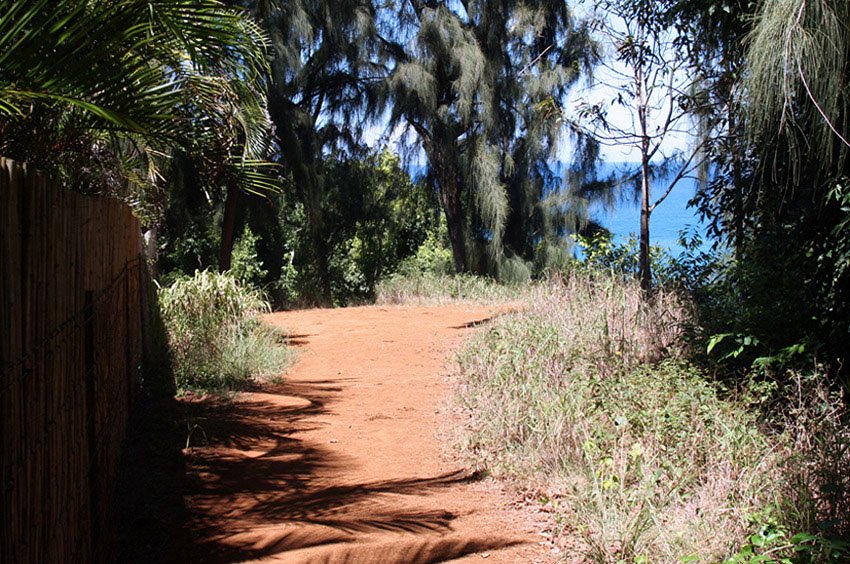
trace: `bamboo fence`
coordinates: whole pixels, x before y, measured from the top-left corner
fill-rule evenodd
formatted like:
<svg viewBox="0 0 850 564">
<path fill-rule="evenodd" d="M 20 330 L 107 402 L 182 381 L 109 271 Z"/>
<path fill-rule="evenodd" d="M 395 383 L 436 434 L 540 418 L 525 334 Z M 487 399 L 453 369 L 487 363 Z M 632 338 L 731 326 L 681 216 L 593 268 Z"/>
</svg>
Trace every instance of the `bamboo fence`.
<svg viewBox="0 0 850 564">
<path fill-rule="evenodd" d="M 39 173 L 0 157 L 0 371 L 0 563 L 71 562 L 101 562 L 111 560 L 117 522 L 115 500 L 120 458 L 141 361 L 144 296 L 146 269 L 142 259 L 139 223 L 127 206 L 113 200 L 68 192 Z"/>
</svg>

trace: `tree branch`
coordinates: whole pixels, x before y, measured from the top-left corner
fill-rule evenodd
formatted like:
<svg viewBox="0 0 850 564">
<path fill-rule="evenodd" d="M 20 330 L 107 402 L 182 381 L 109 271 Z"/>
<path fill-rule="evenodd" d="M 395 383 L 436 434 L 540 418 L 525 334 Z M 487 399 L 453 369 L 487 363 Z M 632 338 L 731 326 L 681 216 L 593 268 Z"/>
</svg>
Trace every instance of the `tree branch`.
<svg viewBox="0 0 850 564">
<path fill-rule="evenodd" d="M 676 184 L 692 171 L 700 167 L 708 158 L 707 154 L 704 154 L 697 164 L 690 166 L 697 154 L 701 153 L 704 144 L 700 143 L 693 151 L 688 159 L 683 165 L 675 177 L 670 183 L 662 196 L 656 200 L 656 202 L 650 206 L 649 211 L 651 214 L 656 208 L 656 207 L 666 199 L 672 191 Z"/>
</svg>

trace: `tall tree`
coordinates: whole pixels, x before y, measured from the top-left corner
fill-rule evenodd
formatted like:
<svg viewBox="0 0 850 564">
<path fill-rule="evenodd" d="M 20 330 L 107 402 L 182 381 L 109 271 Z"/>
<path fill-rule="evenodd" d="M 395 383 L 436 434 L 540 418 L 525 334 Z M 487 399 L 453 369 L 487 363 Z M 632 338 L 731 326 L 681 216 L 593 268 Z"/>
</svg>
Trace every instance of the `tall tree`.
<svg viewBox="0 0 850 564">
<path fill-rule="evenodd" d="M 305 279 L 304 286 L 314 293 L 314 301 L 329 304 L 331 300 L 331 285 L 328 258 L 330 254 L 324 210 L 327 198 L 325 156 L 333 149 L 344 150 L 357 144 L 364 119 L 363 111 L 369 79 L 380 69 L 376 66 L 375 13 L 371 0 L 260 0 L 240 3 L 250 6 L 271 37 L 273 56 L 268 87 L 268 109 L 274 125 L 280 160 L 291 179 L 299 201 L 303 204 L 309 244 L 300 249 L 295 260 Z"/>
<path fill-rule="evenodd" d="M 384 19 L 395 23 L 381 27 L 381 39 L 393 60 L 384 100 L 390 107 L 389 127 L 403 127 L 412 132 L 427 161 L 426 178 L 437 192 L 446 218 L 456 271 L 494 271 L 507 252 L 529 259 L 545 228 L 558 231 L 543 220 L 543 197 L 553 189 L 553 172 L 546 163 L 554 155 L 561 125 L 550 117 L 552 107 L 563 103 L 563 96 L 593 53 L 583 29 L 577 29 L 565 2 L 485 1 L 480 2 L 416 1 L 400 3 Z"/>
<path fill-rule="evenodd" d="M 761 277 L 772 280 L 771 286 L 762 289 L 767 303 L 790 303 L 794 324 L 788 324 L 786 314 L 779 346 L 805 341 L 826 347 L 820 357 L 844 362 L 850 342 L 850 195 L 847 187 L 850 170 L 850 4 L 841 0 L 785 0 L 761 3 L 747 52 L 748 70 L 744 86 L 753 152 L 760 163 L 757 195 L 745 212 L 750 225 L 748 262 L 759 265 Z M 780 287 L 786 295 L 776 295 Z"/>
<path fill-rule="evenodd" d="M 723 233 L 728 233 L 738 262 L 741 262 L 745 236 L 745 210 L 754 196 L 754 164 L 746 132 L 746 117 L 742 101 L 744 90 L 741 80 L 745 73 L 746 57 L 746 39 L 752 27 L 755 2 L 748 0 L 679 0 L 672 3 L 670 10 L 671 21 L 678 31 L 679 44 L 688 62 L 688 70 L 695 78 L 695 94 L 701 101 L 698 116 L 700 120 L 700 134 L 703 138 L 709 160 L 703 174 L 702 186 L 697 195 L 696 203 L 702 213 L 708 217 L 712 234 L 719 237 Z"/>
<path fill-rule="evenodd" d="M 728 269 L 724 281 L 732 290 L 729 308 L 735 308 L 720 330 L 754 336 L 766 350 L 760 351 L 765 357 L 792 345 L 818 353 L 818 359 L 840 367 L 850 346 L 850 270 L 848 198 L 847 192 L 850 94 L 850 4 L 833 0 L 793 0 L 746 2 L 742 0 L 685 0 L 675 3 L 676 24 L 686 33 L 692 66 L 700 73 L 716 127 L 711 133 L 712 179 L 697 200 L 719 240 L 735 248 L 734 268 Z"/>
<path fill-rule="evenodd" d="M 606 65 L 606 88 L 613 90 L 612 101 L 584 103 L 580 114 L 594 126 L 594 134 L 602 143 L 635 149 L 640 157 L 639 169 L 635 177 L 639 181 L 640 207 L 639 256 L 638 262 L 640 283 L 644 290 L 651 289 L 650 233 L 651 215 L 682 179 L 696 171 L 705 160 L 704 140 L 692 137 L 693 145 L 684 150 L 677 146 L 687 140 L 702 101 L 694 96 L 695 79 L 686 72 L 687 63 L 680 50 L 680 39 L 672 23 L 669 3 L 652 0 L 598 0 L 595 4 L 595 29 L 602 37 L 603 43 L 613 49 L 614 62 Z M 657 169 L 669 176 L 659 190 L 652 189 Z M 611 106 L 625 109 L 629 119 L 610 119 Z"/>
</svg>

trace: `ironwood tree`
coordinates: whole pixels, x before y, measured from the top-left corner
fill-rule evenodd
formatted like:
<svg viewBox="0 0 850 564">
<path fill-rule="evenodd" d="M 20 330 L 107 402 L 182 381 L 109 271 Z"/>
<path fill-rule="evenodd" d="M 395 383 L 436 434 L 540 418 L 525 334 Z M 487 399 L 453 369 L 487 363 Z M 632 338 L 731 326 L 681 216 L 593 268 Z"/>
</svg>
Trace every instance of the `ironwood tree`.
<svg viewBox="0 0 850 564">
<path fill-rule="evenodd" d="M 513 256 L 529 262 L 554 237 L 560 239 L 576 220 L 569 206 L 547 205 L 547 198 L 560 188 L 558 174 L 550 165 L 555 158 L 563 124 L 556 118 L 569 90 L 596 54 L 584 27 L 577 26 L 565 1 L 526 2 L 520 1 L 447 2 L 432 0 L 397 4 L 384 19 L 393 23 L 379 27 L 379 37 L 391 59 L 391 72 L 380 100 L 389 111 L 389 128 L 399 127 L 411 132 L 426 161 L 426 179 L 439 196 L 445 216 L 456 270 L 495 273 Z"/>
<path fill-rule="evenodd" d="M 331 253 L 328 243 L 325 210 L 328 190 L 326 186 L 326 156 L 333 150 L 344 152 L 357 147 L 363 125 L 370 117 L 364 113 L 366 89 L 379 69 L 376 30 L 376 15 L 372 0 L 262 0 L 240 3 L 249 7 L 270 36 L 272 53 L 271 71 L 268 78 L 268 111 L 273 123 L 278 152 L 278 160 L 291 180 L 290 186 L 303 206 L 305 225 L 309 243 L 299 248 L 295 261 L 304 279 L 304 287 L 312 289 L 314 302 L 327 304 L 331 303 L 331 287 L 328 258 Z"/>
<path fill-rule="evenodd" d="M 756 194 L 744 209 L 748 235 L 747 263 L 759 268 L 746 282 L 750 292 L 758 278 L 772 280 L 771 285 L 757 286 L 764 306 L 779 304 L 788 312 L 773 335 L 769 316 L 758 327 L 776 349 L 801 344 L 838 368 L 842 365 L 850 345 L 850 185 L 850 49 L 850 4 L 839 0 L 790 0 L 782 2 L 762 2 L 747 52 L 748 70 L 743 83 L 752 152 L 758 163 Z"/>
</svg>

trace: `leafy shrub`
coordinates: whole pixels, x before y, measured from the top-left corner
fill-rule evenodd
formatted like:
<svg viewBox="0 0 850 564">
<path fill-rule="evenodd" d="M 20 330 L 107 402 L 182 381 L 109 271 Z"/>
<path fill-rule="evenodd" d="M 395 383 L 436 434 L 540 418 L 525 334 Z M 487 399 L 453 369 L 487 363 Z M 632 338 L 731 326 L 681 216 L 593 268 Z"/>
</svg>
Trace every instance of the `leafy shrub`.
<svg viewBox="0 0 850 564">
<path fill-rule="evenodd" d="M 428 273 L 438 275 L 448 275 L 454 271 L 452 253 L 449 248 L 447 228 L 445 218 L 441 215 L 438 225 L 428 231 L 426 237 L 414 254 L 400 262 L 397 271 L 401 274 L 407 276 L 423 273 Z"/>
<path fill-rule="evenodd" d="M 168 287 L 161 289 L 159 299 L 173 360 L 173 367 L 178 391 L 192 390 L 219 391 L 238 388 L 255 376 L 272 375 L 282 371 L 287 362 L 289 354 L 274 330 L 260 322 L 258 315 L 269 310 L 269 306 L 257 290 L 242 286 L 231 274 L 208 271 L 197 271 L 193 277 L 178 280 Z"/>
<path fill-rule="evenodd" d="M 254 234 L 250 227 L 246 224 L 241 235 L 236 241 L 233 248 L 230 272 L 240 284 L 252 286 L 259 289 L 267 277 L 268 273 L 258 255 L 257 244 L 261 237 Z"/>
<path fill-rule="evenodd" d="M 532 276 L 532 265 L 524 261 L 519 257 L 514 256 L 505 258 L 498 263 L 496 270 L 496 275 L 499 282 L 509 285 L 519 285 L 528 283 Z"/>
<path fill-rule="evenodd" d="M 637 278 L 639 270 L 638 259 L 639 255 L 637 238 L 632 234 L 624 244 L 616 242 L 611 232 L 603 230 L 587 236 L 576 235 L 575 239 L 581 249 L 584 256 L 584 264 L 594 270 L 598 270 L 626 278 Z M 664 284 L 671 282 L 672 266 L 675 260 L 666 249 L 655 245 L 650 245 L 650 258 L 651 268 L 654 284 Z"/>
<path fill-rule="evenodd" d="M 334 305 L 341 306 L 366 302 L 372 297 L 375 283 L 374 270 L 365 266 L 376 254 L 375 250 L 370 252 L 364 240 L 356 235 L 335 246 L 329 258 L 330 268 L 333 275 L 331 279 L 331 289 Z"/>
<path fill-rule="evenodd" d="M 336 160 L 329 164 L 325 181 L 326 193 L 324 218 L 328 253 L 328 278 L 333 305 L 368 302 L 374 299 L 376 285 L 379 280 L 397 271 L 401 262 L 415 254 L 437 223 L 438 209 L 435 194 L 423 185 L 415 183 L 403 168 L 401 158 L 385 149 L 357 158 Z M 302 294 L 309 295 L 317 288 L 301 287 Z M 307 276 L 305 283 L 312 284 Z M 302 275 L 305 265 L 301 264 Z"/>
</svg>

